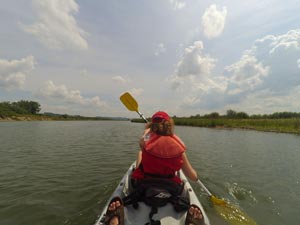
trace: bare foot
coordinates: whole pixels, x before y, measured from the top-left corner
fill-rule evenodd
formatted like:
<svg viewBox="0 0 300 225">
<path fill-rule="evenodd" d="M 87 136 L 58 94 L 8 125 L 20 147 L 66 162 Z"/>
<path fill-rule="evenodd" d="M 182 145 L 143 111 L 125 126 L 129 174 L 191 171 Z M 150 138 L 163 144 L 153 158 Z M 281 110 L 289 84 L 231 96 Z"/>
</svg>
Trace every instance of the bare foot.
<svg viewBox="0 0 300 225">
<path fill-rule="evenodd" d="M 108 211 L 114 211 L 122 204 L 118 201 L 114 201 L 116 202 L 112 202 L 109 206 Z M 110 225 L 117 225 L 119 224 L 119 220 L 117 216 L 114 216 L 110 219 L 109 224 Z"/>
<path fill-rule="evenodd" d="M 203 220 L 203 216 L 201 210 L 199 208 L 191 206 L 188 211 L 188 212 L 192 217 L 194 219 L 199 221 Z M 187 225 L 195 225 L 194 223 L 190 223 Z"/>
</svg>

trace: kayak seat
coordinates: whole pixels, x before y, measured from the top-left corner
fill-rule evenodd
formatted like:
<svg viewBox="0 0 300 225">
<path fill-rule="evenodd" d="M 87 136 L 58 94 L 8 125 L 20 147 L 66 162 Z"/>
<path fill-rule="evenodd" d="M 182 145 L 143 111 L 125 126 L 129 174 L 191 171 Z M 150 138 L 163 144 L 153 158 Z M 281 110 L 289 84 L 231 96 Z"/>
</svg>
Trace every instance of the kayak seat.
<svg viewBox="0 0 300 225">
<path fill-rule="evenodd" d="M 189 200 L 181 195 L 184 187 L 184 183 L 178 184 L 168 179 L 162 178 L 145 178 L 147 179 L 139 180 L 131 179 L 131 184 L 132 188 L 131 189 L 130 194 L 123 198 L 124 206 L 131 205 L 136 209 L 138 208 L 138 202 L 143 202 L 147 205 L 151 207 L 160 207 L 164 206 L 168 203 L 172 204 L 177 212 L 186 211 L 190 204 Z"/>
<path fill-rule="evenodd" d="M 139 207 L 138 203 L 143 202 L 147 205 L 151 207 L 151 211 L 149 216 L 151 223 L 149 224 L 160 224 L 156 221 L 153 221 L 152 218 L 153 215 L 158 212 L 158 208 L 164 206 L 168 203 L 172 204 L 176 212 L 179 212 L 188 210 L 190 203 L 189 199 L 182 196 L 181 195 L 184 187 L 184 183 L 178 184 L 168 179 L 162 178 L 147 178 L 139 181 L 131 179 L 132 190 L 131 190 L 130 194 L 123 198 L 124 206 L 131 205 L 136 209 Z"/>
<path fill-rule="evenodd" d="M 137 190 L 142 192 L 150 188 L 157 188 L 164 189 L 168 191 L 173 195 L 179 195 L 181 194 L 184 187 L 184 183 L 183 182 L 180 184 L 174 182 L 174 181 L 164 178 L 146 178 L 141 180 L 131 179 L 132 190 L 133 192 Z"/>
</svg>

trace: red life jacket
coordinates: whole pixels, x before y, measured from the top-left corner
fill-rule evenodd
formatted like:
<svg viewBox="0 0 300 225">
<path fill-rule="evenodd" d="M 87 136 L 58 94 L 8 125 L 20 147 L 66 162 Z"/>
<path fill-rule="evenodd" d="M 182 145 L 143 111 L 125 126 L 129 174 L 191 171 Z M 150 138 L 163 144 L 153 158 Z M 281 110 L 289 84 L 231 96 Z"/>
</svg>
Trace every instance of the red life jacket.
<svg viewBox="0 0 300 225">
<path fill-rule="evenodd" d="M 185 146 L 178 136 L 174 135 L 170 136 L 161 136 L 151 132 L 145 135 L 145 146 L 142 152 L 142 157 L 141 166 L 135 170 L 132 176 L 135 179 L 143 179 L 147 177 L 155 177 L 168 178 L 172 180 L 177 183 L 182 183 L 179 177 L 175 176 L 175 172 L 181 169 L 183 162 L 182 155 L 185 150 Z"/>
<path fill-rule="evenodd" d="M 169 136 L 164 136 L 158 135 L 152 132 L 147 134 L 146 133 L 146 137 L 147 135 L 151 136 L 146 139 L 145 140 L 145 146 L 144 150 L 150 154 L 157 157 L 162 158 L 174 158 L 181 155 L 185 150 L 186 149 L 184 144 L 180 139 L 179 137 L 174 134 L 175 135 Z"/>
</svg>

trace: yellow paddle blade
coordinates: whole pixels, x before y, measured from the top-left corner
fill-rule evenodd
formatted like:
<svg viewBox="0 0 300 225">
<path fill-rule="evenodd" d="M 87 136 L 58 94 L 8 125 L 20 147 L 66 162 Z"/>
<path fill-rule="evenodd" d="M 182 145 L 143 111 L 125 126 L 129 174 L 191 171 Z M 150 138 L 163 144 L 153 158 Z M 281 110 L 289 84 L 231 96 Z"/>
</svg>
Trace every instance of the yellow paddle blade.
<svg viewBox="0 0 300 225">
<path fill-rule="evenodd" d="M 130 93 L 126 92 L 127 93 L 122 94 L 120 97 L 121 102 L 125 105 L 127 109 L 131 111 L 135 111 L 138 112 L 138 104 L 134 98 L 132 97 Z"/>
<path fill-rule="evenodd" d="M 212 204 L 219 205 L 223 205 L 228 203 L 224 200 L 222 199 L 220 199 L 218 198 L 213 195 L 209 197 L 212 199 L 210 200 L 214 203 Z"/>
<path fill-rule="evenodd" d="M 214 205 L 214 207 L 220 216 L 222 216 L 229 224 L 236 225 L 257 225 L 257 223 L 251 218 L 237 207 L 221 199 L 219 199 L 215 198 L 217 199 L 219 204 L 215 204 Z M 216 200 L 212 200 L 213 202 L 214 203 L 216 202 Z M 223 203 L 219 202 L 219 200 L 223 201 Z"/>
<path fill-rule="evenodd" d="M 220 216 L 222 216 L 225 220 L 229 222 L 229 224 L 236 225 L 257 225 L 257 223 L 246 214 L 243 212 L 237 207 L 222 199 L 220 199 L 211 194 L 210 192 L 200 180 L 199 178 L 197 182 L 203 189 L 208 195 L 210 199 L 214 205 L 214 207 Z"/>
</svg>

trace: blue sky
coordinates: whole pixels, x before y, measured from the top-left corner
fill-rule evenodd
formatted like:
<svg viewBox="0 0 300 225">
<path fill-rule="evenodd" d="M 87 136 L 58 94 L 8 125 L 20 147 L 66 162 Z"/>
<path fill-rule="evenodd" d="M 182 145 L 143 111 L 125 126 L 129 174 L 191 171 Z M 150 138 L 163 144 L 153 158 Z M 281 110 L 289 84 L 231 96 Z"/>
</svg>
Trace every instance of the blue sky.
<svg viewBox="0 0 300 225">
<path fill-rule="evenodd" d="M 22 99 L 38 101 L 42 107 L 42 111 L 90 116 L 121 116 L 136 117 L 132 112 L 128 112 L 120 102 L 118 97 L 127 90 L 137 99 L 140 111 L 147 116 L 158 110 L 165 110 L 172 115 L 185 116 L 214 112 L 225 113 L 229 109 L 255 114 L 271 113 L 279 111 L 300 111 L 300 2 L 296 0 L 281 1 L 277 0 L 214 1 L 186 0 L 129 0 L 125 1 L 107 0 L 13 0 L 0 3 L 0 101 L 17 101 Z"/>
</svg>

